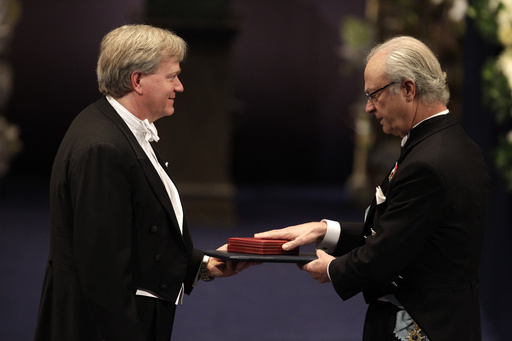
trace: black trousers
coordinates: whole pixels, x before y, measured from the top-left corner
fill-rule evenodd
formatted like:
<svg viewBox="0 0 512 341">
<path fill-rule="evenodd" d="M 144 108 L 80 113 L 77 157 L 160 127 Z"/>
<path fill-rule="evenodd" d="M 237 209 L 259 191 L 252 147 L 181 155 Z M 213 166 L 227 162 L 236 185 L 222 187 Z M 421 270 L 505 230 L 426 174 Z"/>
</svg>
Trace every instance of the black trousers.
<svg viewBox="0 0 512 341">
<path fill-rule="evenodd" d="M 147 339 L 149 341 L 169 341 L 171 338 L 176 306 L 174 303 L 169 302 L 159 299 L 142 296 L 136 296 L 137 305 L 139 317 Z"/>
<path fill-rule="evenodd" d="M 398 341 L 393 332 L 395 327 L 397 312 L 401 309 L 389 302 L 376 301 L 369 304 L 365 320 L 363 332 L 363 341 Z"/>
</svg>

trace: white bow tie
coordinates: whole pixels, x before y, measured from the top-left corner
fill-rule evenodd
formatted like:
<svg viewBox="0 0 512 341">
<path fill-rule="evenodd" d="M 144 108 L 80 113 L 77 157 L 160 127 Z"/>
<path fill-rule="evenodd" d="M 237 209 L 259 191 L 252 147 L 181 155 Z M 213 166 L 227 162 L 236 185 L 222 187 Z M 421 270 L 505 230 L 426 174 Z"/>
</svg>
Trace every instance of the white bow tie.
<svg viewBox="0 0 512 341">
<path fill-rule="evenodd" d="M 142 121 L 142 132 L 146 141 L 151 142 L 156 141 L 154 142 L 158 142 L 160 138 L 159 138 L 157 130 L 154 124 L 153 123 L 149 123 L 148 119 L 146 119 Z"/>
</svg>

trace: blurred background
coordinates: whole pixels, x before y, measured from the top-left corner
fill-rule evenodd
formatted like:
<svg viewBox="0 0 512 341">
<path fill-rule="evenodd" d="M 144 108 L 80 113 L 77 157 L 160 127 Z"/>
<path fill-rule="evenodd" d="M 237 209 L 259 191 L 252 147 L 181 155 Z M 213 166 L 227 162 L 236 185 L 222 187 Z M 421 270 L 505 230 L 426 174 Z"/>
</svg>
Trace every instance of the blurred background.
<svg viewBox="0 0 512 341">
<path fill-rule="evenodd" d="M 99 98 L 95 70 L 101 37 L 114 28 L 129 23 L 148 23 L 173 30 L 188 42 L 190 50 L 180 76 L 186 92 L 177 95 L 175 115 L 156 122 L 161 139 L 155 147 L 170 165 L 180 191 L 197 248 L 214 249 L 233 236 L 251 236 L 254 232 L 322 219 L 360 220 L 376 186 L 397 158 L 399 139 L 385 135 L 366 113 L 363 76 L 365 52 L 376 43 L 393 36 L 407 34 L 421 39 L 436 53 L 447 72 L 452 96 L 449 107 L 485 154 L 492 180 L 492 195 L 481 271 L 482 305 L 484 340 L 506 340 L 512 309 L 511 233 L 512 183 L 512 3 L 502 0 L 371 0 L 361 1 L 315 0 L 0 0 L 0 339 L 5 340 L 30 340 L 33 334 L 49 243 L 48 184 L 54 155 L 69 124 L 80 111 Z M 361 296 L 342 303 L 329 285 L 319 285 L 293 265 L 265 264 L 232 278 L 200 285 L 177 311 L 175 340 L 360 340 L 365 308 Z"/>
</svg>

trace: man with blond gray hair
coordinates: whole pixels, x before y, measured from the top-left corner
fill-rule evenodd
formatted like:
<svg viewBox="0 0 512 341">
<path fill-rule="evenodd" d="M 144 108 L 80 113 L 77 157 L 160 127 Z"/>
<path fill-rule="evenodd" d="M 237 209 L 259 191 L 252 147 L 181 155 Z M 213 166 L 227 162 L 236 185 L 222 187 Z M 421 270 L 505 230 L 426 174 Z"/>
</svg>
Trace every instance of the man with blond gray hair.
<svg viewBox="0 0 512 341">
<path fill-rule="evenodd" d="M 401 137 L 402 152 L 399 158 L 376 191 L 374 200 L 364 215 L 364 222 L 341 222 L 324 220 L 256 234 L 260 238 L 274 238 L 291 240 L 282 247 L 286 250 L 317 241 L 317 259 L 301 267 L 321 283 L 330 282 L 344 301 L 362 292 L 368 305 L 363 334 L 363 341 L 411 340 L 434 341 L 465 340 L 481 341 L 478 275 L 488 203 L 489 180 L 484 160 L 479 148 L 465 133 L 455 117 L 447 108 L 449 96 L 446 77 L 432 51 L 420 41 L 411 37 L 396 37 L 376 47 L 369 53 L 364 74 L 367 113 L 375 116 L 385 133 Z"/>
<path fill-rule="evenodd" d="M 74 120 L 65 135 L 55 158 L 50 184 L 51 238 L 50 250 L 42 292 L 35 338 L 39 341 L 142 340 L 168 341 L 171 335 L 176 305 L 182 301 L 184 292 L 189 294 L 199 279 L 209 281 L 216 277 L 229 276 L 248 266 L 242 262 L 236 265 L 204 256 L 203 252 L 194 248 L 179 195 L 166 164 L 162 162 L 150 143 L 159 141 L 154 121 L 173 114 L 176 95 L 185 90 L 179 78 L 180 64 L 186 56 L 187 46 L 182 39 L 170 31 L 146 25 L 127 25 L 116 29 L 105 36 L 102 42 L 97 68 L 99 88 L 104 97 L 84 109 Z"/>
</svg>

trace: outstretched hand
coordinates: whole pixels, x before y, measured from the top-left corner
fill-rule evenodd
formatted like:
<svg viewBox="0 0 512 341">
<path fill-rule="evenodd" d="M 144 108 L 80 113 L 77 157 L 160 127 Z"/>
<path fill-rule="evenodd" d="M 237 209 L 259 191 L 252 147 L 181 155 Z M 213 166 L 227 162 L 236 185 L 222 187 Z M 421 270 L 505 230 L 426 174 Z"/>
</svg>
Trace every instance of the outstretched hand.
<svg viewBox="0 0 512 341">
<path fill-rule="evenodd" d="M 327 223 L 323 222 L 313 222 L 272 230 L 255 234 L 254 237 L 264 239 L 278 239 L 291 240 L 283 245 L 282 249 L 286 251 L 294 249 L 300 246 L 307 245 L 317 241 L 320 238 L 324 238 L 327 228 Z"/>
<path fill-rule="evenodd" d="M 315 260 L 300 266 L 301 270 L 307 271 L 311 276 L 312 278 L 316 280 L 320 283 L 326 283 L 331 281 L 328 275 L 328 267 L 331 261 L 336 258 L 328 254 L 322 250 L 317 250 L 316 252 L 318 259 Z"/>
<path fill-rule="evenodd" d="M 210 257 L 207 267 L 208 276 L 213 278 L 214 277 L 229 277 L 237 274 L 241 271 L 246 269 L 254 265 L 261 264 L 256 262 L 234 262 L 228 261 L 213 257 Z M 216 250 L 220 251 L 227 251 L 227 243 Z"/>
</svg>

